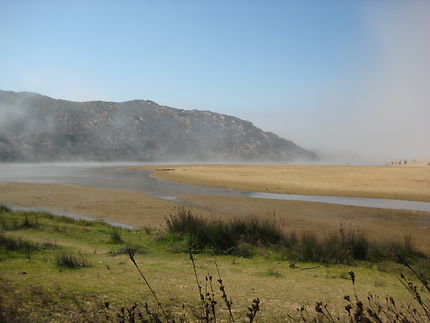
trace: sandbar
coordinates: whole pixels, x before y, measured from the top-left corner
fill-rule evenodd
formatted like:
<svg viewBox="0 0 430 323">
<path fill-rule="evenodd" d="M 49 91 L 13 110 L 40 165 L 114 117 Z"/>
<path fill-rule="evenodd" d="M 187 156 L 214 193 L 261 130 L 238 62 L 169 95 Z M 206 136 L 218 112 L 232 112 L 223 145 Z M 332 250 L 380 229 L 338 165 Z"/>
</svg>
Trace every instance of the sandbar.
<svg viewBox="0 0 430 323">
<path fill-rule="evenodd" d="M 293 165 L 209 164 L 201 165 L 143 166 L 135 168 L 155 171 L 152 176 L 166 180 L 208 186 L 249 191 L 292 194 L 381 198 L 430 202 L 430 166 L 425 165 L 409 166 L 337 166 L 315 165 Z"/>
</svg>

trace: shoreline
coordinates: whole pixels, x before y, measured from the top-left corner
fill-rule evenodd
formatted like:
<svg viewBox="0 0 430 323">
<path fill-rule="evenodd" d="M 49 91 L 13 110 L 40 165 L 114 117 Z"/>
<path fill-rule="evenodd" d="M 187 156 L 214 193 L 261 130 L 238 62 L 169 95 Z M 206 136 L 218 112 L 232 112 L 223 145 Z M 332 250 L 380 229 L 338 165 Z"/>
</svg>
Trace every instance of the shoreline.
<svg viewBox="0 0 430 323">
<path fill-rule="evenodd" d="M 183 194 L 179 195 L 180 204 L 173 202 L 156 199 L 140 192 L 100 189 L 61 184 L 15 183 L 2 183 L 0 187 L 0 203 L 33 208 L 54 210 L 59 213 L 76 214 L 98 220 L 105 220 L 138 227 L 163 228 L 169 216 L 176 213 L 176 209 L 182 206 L 191 210 L 194 214 L 207 218 L 225 220 L 236 218 L 255 216 L 259 217 L 276 216 L 286 231 L 297 232 L 313 232 L 320 235 L 324 235 L 339 230 L 340 225 L 356 230 L 365 232 L 370 238 L 378 240 L 394 238 L 401 240 L 407 235 L 411 235 L 419 249 L 430 254 L 430 212 L 392 210 L 350 206 L 313 202 L 263 199 L 244 197 Z"/>
<path fill-rule="evenodd" d="M 39 213 L 48 213 L 60 217 L 66 217 L 71 218 L 75 220 L 92 221 L 102 222 L 112 226 L 127 229 L 136 229 L 136 227 L 129 225 L 112 221 L 108 219 L 104 218 L 99 218 L 99 219 L 82 215 L 72 213 L 62 212 L 62 211 L 49 208 L 33 207 L 29 207 L 17 205 L 2 204 L 14 211 L 32 212 Z"/>
<path fill-rule="evenodd" d="M 179 204 L 174 202 L 161 200 L 151 197 L 143 192 L 125 191 L 94 188 L 64 184 L 30 183 L 25 183 L 9 182 L 7 183 L 0 183 L 0 203 L 28 208 L 45 209 L 64 214 L 75 214 L 97 220 L 106 220 L 135 227 L 146 226 L 157 228 L 165 224 L 165 220 Z"/>
</svg>

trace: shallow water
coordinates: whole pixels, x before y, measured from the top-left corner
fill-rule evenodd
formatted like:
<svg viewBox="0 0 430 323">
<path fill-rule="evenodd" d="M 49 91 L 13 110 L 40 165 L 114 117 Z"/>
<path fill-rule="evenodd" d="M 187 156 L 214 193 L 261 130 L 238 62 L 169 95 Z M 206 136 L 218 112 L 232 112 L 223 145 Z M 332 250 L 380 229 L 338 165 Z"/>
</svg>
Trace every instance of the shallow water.
<svg viewBox="0 0 430 323">
<path fill-rule="evenodd" d="M 404 210 L 410 210 L 430 212 L 430 202 L 406 201 L 402 200 L 367 198 L 348 197 L 281 194 L 258 192 L 252 192 L 206 187 L 195 185 L 172 182 L 153 178 L 149 176 L 151 172 L 138 170 L 123 170 L 118 168 L 127 166 L 146 165 L 141 163 L 62 163 L 48 164 L 43 163 L 39 164 L 0 164 L 0 182 L 25 182 L 70 184 L 91 187 L 145 192 L 157 198 L 174 201 L 179 201 L 177 194 L 197 194 L 231 196 L 240 196 L 256 198 L 305 201 L 356 206 Z"/>
</svg>

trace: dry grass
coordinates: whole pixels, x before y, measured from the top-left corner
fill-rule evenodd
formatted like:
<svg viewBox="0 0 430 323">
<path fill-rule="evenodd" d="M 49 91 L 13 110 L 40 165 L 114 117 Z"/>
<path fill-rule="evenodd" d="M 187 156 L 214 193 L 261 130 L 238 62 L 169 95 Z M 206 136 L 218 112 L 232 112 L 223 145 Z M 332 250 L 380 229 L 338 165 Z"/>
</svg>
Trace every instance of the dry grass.
<svg viewBox="0 0 430 323">
<path fill-rule="evenodd" d="M 400 166 L 332 166 L 310 165 L 223 165 L 185 165 L 158 167 L 160 166 L 147 166 L 138 168 L 155 171 L 154 176 L 168 180 L 202 185 L 253 191 L 313 195 L 328 195 L 384 198 L 424 201 L 430 201 L 430 166 L 412 166 L 408 167 Z"/>
</svg>

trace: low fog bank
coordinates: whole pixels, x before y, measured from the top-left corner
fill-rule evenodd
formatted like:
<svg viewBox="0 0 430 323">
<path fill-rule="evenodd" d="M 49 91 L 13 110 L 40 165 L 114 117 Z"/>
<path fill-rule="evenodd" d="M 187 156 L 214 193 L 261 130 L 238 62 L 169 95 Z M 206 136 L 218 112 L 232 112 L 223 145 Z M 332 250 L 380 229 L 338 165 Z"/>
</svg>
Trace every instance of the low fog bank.
<svg viewBox="0 0 430 323">
<path fill-rule="evenodd" d="M 430 130 L 430 1 L 408 1 L 386 2 L 370 2 L 367 11 L 363 12 L 363 24 L 366 29 L 366 42 L 370 39 L 370 48 L 363 48 L 363 68 L 352 74 L 345 75 L 336 83 L 326 84 L 319 94 L 312 93 L 293 111 L 289 108 L 284 109 L 289 114 L 261 122 L 262 127 L 270 127 L 282 136 L 286 136 L 299 144 L 316 152 L 322 160 L 334 160 L 372 162 L 382 163 L 400 159 L 407 160 L 430 157 L 430 146 L 429 142 Z"/>
<path fill-rule="evenodd" d="M 381 162 L 361 159 L 356 156 L 350 155 L 324 154 L 323 151 L 321 157 L 318 161 L 300 160 L 300 159 L 284 162 L 285 161 L 267 160 L 256 161 L 242 160 L 229 160 L 225 161 L 219 160 L 182 160 L 160 161 L 104 161 L 78 160 L 51 161 L 29 162 L 0 162 L 0 168 L 7 169 L 8 173 L 13 172 L 14 168 L 18 171 L 10 177 L 18 177 L 22 169 L 26 169 L 34 175 L 37 175 L 37 169 L 42 168 L 47 169 L 51 166 L 56 169 L 79 168 L 123 168 L 145 166 L 156 166 L 193 165 L 236 165 L 240 164 L 247 165 L 345 165 L 352 166 L 373 165 L 378 166 L 388 164 L 385 161 Z M 0 177 L 4 177 L 5 174 L 0 174 Z"/>
<path fill-rule="evenodd" d="M 337 121 L 338 125 L 330 132 L 338 146 L 344 148 L 353 147 L 363 158 L 384 160 L 399 159 L 410 159 L 430 156 L 429 132 L 430 112 L 430 43 L 429 39 L 430 21 L 430 2 L 422 1 L 416 1 L 393 5 L 394 9 L 386 11 L 386 7 L 376 3 L 369 14 L 369 27 L 374 37 L 375 45 L 377 49 L 377 57 L 356 83 L 341 87 L 342 93 L 335 109 L 326 117 L 325 122 Z M 352 113 L 346 114 L 344 109 L 347 105 Z M 326 119 L 333 117 L 332 121 Z"/>
</svg>

